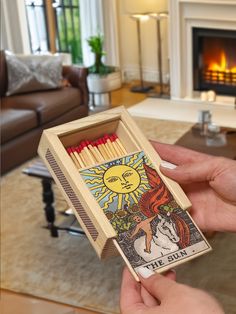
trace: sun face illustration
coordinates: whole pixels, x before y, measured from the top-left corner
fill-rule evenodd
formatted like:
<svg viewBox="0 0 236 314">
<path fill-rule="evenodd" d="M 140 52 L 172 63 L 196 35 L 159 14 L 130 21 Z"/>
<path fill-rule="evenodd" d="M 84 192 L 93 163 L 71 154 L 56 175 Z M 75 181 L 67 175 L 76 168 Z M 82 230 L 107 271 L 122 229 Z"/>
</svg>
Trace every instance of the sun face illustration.
<svg viewBox="0 0 236 314">
<path fill-rule="evenodd" d="M 101 165 L 96 166 L 85 170 L 81 170 L 80 173 L 86 184 L 100 206 L 104 211 L 108 210 L 114 213 L 119 210 L 123 209 L 126 206 L 130 206 L 137 203 L 141 195 L 150 188 L 143 165 L 144 152 L 138 152 Z M 151 164 L 149 160 L 145 156 L 145 164 Z"/>
<path fill-rule="evenodd" d="M 115 165 L 107 170 L 104 174 L 103 181 L 104 179 L 104 183 L 107 187 L 109 189 L 114 192 L 123 194 L 135 191 L 139 185 L 140 183 L 140 176 L 138 172 L 133 168 L 129 166 L 125 165 Z"/>
</svg>

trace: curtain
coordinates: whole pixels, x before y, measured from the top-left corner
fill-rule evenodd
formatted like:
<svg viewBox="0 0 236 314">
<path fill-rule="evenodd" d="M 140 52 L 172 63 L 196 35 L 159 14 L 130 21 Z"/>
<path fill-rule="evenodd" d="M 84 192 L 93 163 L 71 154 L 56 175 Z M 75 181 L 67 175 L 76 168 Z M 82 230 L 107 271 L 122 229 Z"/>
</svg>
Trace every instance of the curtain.
<svg viewBox="0 0 236 314">
<path fill-rule="evenodd" d="M 1 49 L 7 49 L 15 53 L 30 53 L 30 48 L 28 34 L 27 22 L 25 8 L 24 4 L 24 0 L 0 0 L 1 18 L 1 28 L 2 32 L 1 41 Z"/>
<path fill-rule="evenodd" d="M 117 12 L 117 0 L 80 0 L 81 31 L 82 48 L 84 64 L 86 66 L 92 65 L 94 61 L 94 57 L 87 43 L 87 39 L 92 35 L 96 35 L 98 33 L 104 34 L 105 44 L 104 48 L 107 53 L 105 57 L 105 62 L 110 65 L 120 66 L 119 57 L 118 25 Z"/>
</svg>

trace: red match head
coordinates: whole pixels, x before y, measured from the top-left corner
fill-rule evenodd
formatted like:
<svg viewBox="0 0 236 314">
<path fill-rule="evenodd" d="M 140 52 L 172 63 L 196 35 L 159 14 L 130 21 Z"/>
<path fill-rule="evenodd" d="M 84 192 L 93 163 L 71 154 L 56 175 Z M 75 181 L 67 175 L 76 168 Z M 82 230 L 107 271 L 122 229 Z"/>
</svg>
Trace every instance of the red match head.
<svg viewBox="0 0 236 314">
<path fill-rule="evenodd" d="M 105 143 L 106 145 L 107 139 L 103 137 L 102 139 L 101 137 L 101 141 L 104 145 Z"/>
<path fill-rule="evenodd" d="M 80 144 L 80 146 L 82 149 L 87 146 L 85 141 L 81 141 Z"/>
<path fill-rule="evenodd" d="M 111 134 L 110 137 L 110 139 L 113 143 L 116 139 L 115 137 L 114 134 Z"/>
<path fill-rule="evenodd" d="M 71 147 L 67 147 L 69 148 L 66 148 L 68 154 L 71 154 L 72 152 L 72 151 Z"/>
<path fill-rule="evenodd" d="M 78 146 L 75 148 L 78 153 L 82 152 L 81 151 L 81 150 L 80 146 Z"/>
</svg>

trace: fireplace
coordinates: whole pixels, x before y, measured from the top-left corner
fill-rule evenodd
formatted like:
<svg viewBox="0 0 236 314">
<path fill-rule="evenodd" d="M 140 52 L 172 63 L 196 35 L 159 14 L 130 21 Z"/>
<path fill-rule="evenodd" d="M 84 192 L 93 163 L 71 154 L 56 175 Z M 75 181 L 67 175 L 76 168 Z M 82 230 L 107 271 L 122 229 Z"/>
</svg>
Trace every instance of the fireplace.
<svg viewBox="0 0 236 314">
<path fill-rule="evenodd" d="M 234 106 L 236 98 L 235 95 L 236 86 L 235 79 L 235 70 L 233 69 L 236 65 L 236 22 L 235 24 L 236 9 L 235 0 L 226 0 L 222 1 L 216 0 L 169 0 L 169 13 L 170 17 L 169 21 L 170 41 L 170 79 L 171 99 L 176 100 L 181 100 L 189 102 L 202 102 L 202 91 L 214 90 L 216 93 L 215 103 L 224 104 Z M 202 77 L 201 71 L 208 69 L 208 60 L 204 59 L 206 63 L 203 66 L 203 53 L 206 46 L 209 48 L 214 45 L 218 47 L 222 45 L 226 51 L 214 60 L 213 65 L 209 66 L 209 71 Z M 228 60 L 231 55 L 228 51 L 228 45 L 234 48 L 234 60 Z M 201 32 L 195 42 L 193 42 L 193 33 L 198 31 Z M 216 82 L 212 80 L 212 73 L 216 71 Z M 198 54 L 193 56 L 193 51 L 198 51 Z M 217 44 L 213 42 L 218 38 Z M 212 55 L 211 51 L 206 54 Z M 210 32 L 204 34 L 203 31 Z M 204 35 L 208 39 L 203 39 Z M 230 44 L 225 43 L 230 40 Z"/>
<path fill-rule="evenodd" d="M 192 30 L 193 46 L 193 82 L 194 90 L 200 91 L 207 90 L 214 90 L 217 94 L 230 95 L 236 95 L 236 31 L 228 30 L 223 30 L 203 28 L 198 28 L 194 27 Z"/>
</svg>

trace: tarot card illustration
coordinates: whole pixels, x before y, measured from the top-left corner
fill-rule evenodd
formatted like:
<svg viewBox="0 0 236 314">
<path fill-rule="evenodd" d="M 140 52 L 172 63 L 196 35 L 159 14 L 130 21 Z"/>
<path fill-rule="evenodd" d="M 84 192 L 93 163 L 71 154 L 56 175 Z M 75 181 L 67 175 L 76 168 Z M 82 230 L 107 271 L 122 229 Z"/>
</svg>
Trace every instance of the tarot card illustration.
<svg viewBox="0 0 236 314">
<path fill-rule="evenodd" d="M 209 245 L 187 212 L 181 209 L 167 188 L 143 150 L 118 159 L 80 171 L 81 175 L 92 194 L 103 210 L 111 224 L 117 233 L 117 241 L 120 247 L 135 271 L 141 266 L 149 268 L 153 270 L 171 267 L 178 263 L 187 259 L 193 258 L 198 255 L 205 253 L 211 249 Z"/>
</svg>

